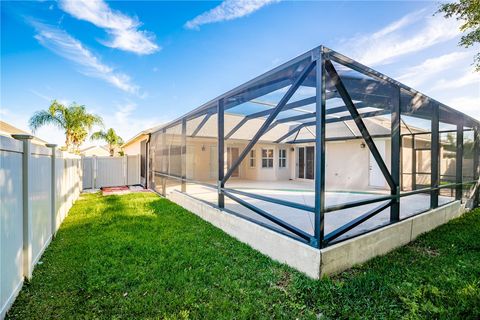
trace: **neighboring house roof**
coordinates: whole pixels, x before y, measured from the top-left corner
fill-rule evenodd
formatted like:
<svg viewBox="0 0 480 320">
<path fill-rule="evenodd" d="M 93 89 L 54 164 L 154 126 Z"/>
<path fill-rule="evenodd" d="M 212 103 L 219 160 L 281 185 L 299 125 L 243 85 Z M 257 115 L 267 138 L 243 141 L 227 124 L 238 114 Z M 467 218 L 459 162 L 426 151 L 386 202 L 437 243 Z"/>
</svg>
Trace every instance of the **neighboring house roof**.
<svg viewBox="0 0 480 320">
<path fill-rule="evenodd" d="M 87 147 L 80 149 L 80 152 L 83 152 L 97 148 L 100 148 L 108 152 L 110 150 L 105 146 L 92 145 L 92 146 Z"/>
<path fill-rule="evenodd" d="M 110 152 L 106 146 L 90 146 L 79 150 L 81 155 L 87 157 L 94 156 L 101 157 L 110 156 Z"/>
<path fill-rule="evenodd" d="M 157 126 L 144 130 L 138 133 L 134 136 L 125 142 L 121 147 L 121 148 L 125 148 L 125 147 L 130 145 L 140 140 L 142 140 L 147 137 L 150 133 L 154 132 L 163 126 L 164 125 L 157 125 Z"/>
<path fill-rule="evenodd" d="M 142 140 L 148 136 L 148 134 L 147 130 L 145 130 L 137 134 L 133 137 L 124 143 L 121 147 L 122 148 L 124 148 L 140 140 Z"/>
<path fill-rule="evenodd" d="M 10 138 L 12 134 L 21 134 L 32 135 L 31 133 L 18 128 L 6 122 L 0 120 L 0 135 L 9 136 Z M 37 144 L 44 145 L 48 143 L 48 142 L 39 138 L 35 136 L 34 136 L 32 140 L 32 143 Z"/>
</svg>

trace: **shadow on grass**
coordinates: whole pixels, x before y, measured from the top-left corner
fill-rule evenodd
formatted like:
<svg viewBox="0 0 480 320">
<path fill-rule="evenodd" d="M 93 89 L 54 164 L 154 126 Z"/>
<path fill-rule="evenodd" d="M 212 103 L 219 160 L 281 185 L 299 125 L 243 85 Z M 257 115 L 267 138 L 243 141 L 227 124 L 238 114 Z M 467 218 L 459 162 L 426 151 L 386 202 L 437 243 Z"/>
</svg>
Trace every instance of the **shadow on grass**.
<svg viewBox="0 0 480 320">
<path fill-rule="evenodd" d="M 119 196 L 89 196 L 76 203 L 59 234 L 42 258 L 43 263 L 35 269 L 33 281 L 24 287 L 8 317 L 13 319 L 44 318 L 229 318 L 317 318 L 321 315 L 327 318 L 477 318 L 480 314 L 480 241 L 480 210 L 466 216 L 421 237 L 414 243 L 336 276 L 314 281 L 288 267 L 275 262 L 236 240 L 175 204 L 151 194 L 131 194 Z"/>
</svg>

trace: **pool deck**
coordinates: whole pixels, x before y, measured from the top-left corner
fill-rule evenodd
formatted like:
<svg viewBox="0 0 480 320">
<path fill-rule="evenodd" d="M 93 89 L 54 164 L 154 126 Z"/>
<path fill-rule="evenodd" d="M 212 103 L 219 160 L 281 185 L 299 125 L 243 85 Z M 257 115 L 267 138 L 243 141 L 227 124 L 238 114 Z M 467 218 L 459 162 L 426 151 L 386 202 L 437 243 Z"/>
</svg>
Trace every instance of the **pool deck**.
<svg viewBox="0 0 480 320">
<path fill-rule="evenodd" d="M 266 181 L 232 180 L 228 182 L 227 187 L 233 189 L 297 203 L 314 207 L 315 194 L 313 190 L 313 182 L 307 181 Z M 314 214 L 309 212 L 239 195 L 236 196 L 296 227 L 310 234 L 314 233 Z M 326 235 L 370 210 L 387 202 L 384 201 L 363 206 L 326 213 L 324 226 Z M 325 192 L 325 203 L 326 207 L 333 205 L 373 198 L 388 194 L 385 190 L 371 189 L 364 192 L 350 192 L 329 191 Z M 406 197 L 400 199 L 400 218 L 404 219 L 429 209 L 430 205 L 430 199 L 428 194 L 418 194 Z M 388 208 L 343 235 L 338 240 L 347 238 L 389 224 L 390 220 L 390 209 Z M 237 214 L 262 223 L 287 233 L 289 232 L 263 217 L 225 196 L 225 208 Z M 186 193 L 193 197 L 211 204 L 217 205 L 217 193 L 215 189 L 195 184 L 187 184 Z M 455 200 L 454 198 L 439 196 L 439 206 Z M 167 193 L 180 189 L 176 186 L 167 189 Z"/>
</svg>

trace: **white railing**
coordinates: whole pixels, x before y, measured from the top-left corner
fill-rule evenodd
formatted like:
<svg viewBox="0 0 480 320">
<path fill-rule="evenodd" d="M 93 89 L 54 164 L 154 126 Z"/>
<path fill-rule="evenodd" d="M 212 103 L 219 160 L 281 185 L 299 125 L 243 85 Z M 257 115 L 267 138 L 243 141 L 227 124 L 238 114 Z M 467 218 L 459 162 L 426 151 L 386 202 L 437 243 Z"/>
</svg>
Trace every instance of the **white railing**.
<svg viewBox="0 0 480 320">
<path fill-rule="evenodd" d="M 15 139 L 0 135 L 0 318 L 2 320 L 21 288 L 25 278 L 30 279 L 34 268 L 76 199 L 82 190 L 82 170 L 80 157 L 56 150 L 55 145 L 40 146 L 31 143 L 32 136 L 24 135 L 14 135 Z"/>
</svg>

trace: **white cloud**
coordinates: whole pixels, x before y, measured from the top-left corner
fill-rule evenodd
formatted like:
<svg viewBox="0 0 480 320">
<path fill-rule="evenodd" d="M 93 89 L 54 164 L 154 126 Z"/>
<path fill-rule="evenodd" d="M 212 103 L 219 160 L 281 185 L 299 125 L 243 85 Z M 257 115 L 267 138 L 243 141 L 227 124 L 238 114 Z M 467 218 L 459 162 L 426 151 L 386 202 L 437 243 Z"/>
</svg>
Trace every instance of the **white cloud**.
<svg viewBox="0 0 480 320">
<path fill-rule="evenodd" d="M 131 102 L 129 102 L 124 105 L 119 106 L 117 107 L 117 111 L 115 112 L 114 117 L 117 122 L 121 124 L 126 124 L 128 119 L 131 115 L 133 111 L 137 108 L 136 104 Z"/>
<path fill-rule="evenodd" d="M 41 98 L 46 101 L 49 102 L 53 101 L 53 98 L 50 96 L 45 95 L 35 90 L 32 89 L 28 91 L 32 92 L 31 93 L 40 98 Z"/>
<path fill-rule="evenodd" d="M 104 80 L 114 86 L 126 92 L 134 94 L 138 94 L 139 88 L 137 85 L 133 84 L 129 76 L 123 73 L 117 72 L 111 67 L 101 62 L 100 58 L 95 55 L 89 50 L 78 40 L 74 38 L 65 31 L 52 26 L 47 25 L 36 22 L 31 22 L 37 31 L 35 38 L 45 47 L 62 57 L 78 64 L 81 68 L 79 71 L 86 75 Z"/>
<path fill-rule="evenodd" d="M 190 21 L 186 22 L 185 27 L 189 29 L 198 29 L 201 25 L 231 20 L 246 16 L 260 9 L 266 5 L 280 1 L 278 0 L 224 0 L 221 4 L 214 8 L 199 15 Z"/>
<path fill-rule="evenodd" d="M 431 89 L 433 91 L 438 91 L 448 89 L 456 89 L 468 86 L 476 83 L 477 93 L 480 93 L 480 74 L 477 72 L 475 72 L 473 67 L 466 69 L 462 75 L 458 77 L 454 77 L 451 79 L 440 79 L 435 83 Z M 477 105 L 480 104 L 480 99 L 477 103 Z"/>
<path fill-rule="evenodd" d="M 456 51 L 458 52 L 453 52 L 436 57 L 428 59 L 418 65 L 409 68 L 400 76 L 395 78 L 398 80 L 412 87 L 415 87 L 424 83 L 441 74 L 445 73 L 447 69 L 464 65 L 467 59 L 471 59 L 472 53 L 470 52 L 466 52 Z"/>
<path fill-rule="evenodd" d="M 395 21 L 383 28 L 371 35 L 371 38 L 375 39 L 379 39 L 401 29 L 410 25 L 416 22 L 421 19 L 424 14 L 426 10 L 422 9 L 408 14 L 398 20 Z"/>
<path fill-rule="evenodd" d="M 465 96 L 458 97 L 454 97 L 450 99 L 446 99 L 442 100 L 445 104 L 470 116 L 480 121 L 480 91 L 476 91 L 478 92 L 469 97 Z"/>
<path fill-rule="evenodd" d="M 429 58 L 420 64 L 409 68 L 400 76 L 396 78 L 400 81 L 421 91 L 454 108 L 478 119 L 480 118 L 480 74 L 475 71 L 471 64 L 471 58 L 475 53 L 471 51 L 456 51 L 433 58 Z"/>
<path fill-rule="evenodd" d="M 424 10 L 420 10 L 409 14 L 405 16 L 373 34 L 356 36 L 346 40 L 342 41 L 341 47 L 343 47 L 342 51 L 346 53 L 362 63 L 369 65 L 377 65 L 390 63 L 401 56 L 421 51 L 434 45 L 453 39 L 459 35 L 459 22 L 454 19 L 446 19 L 442 16 L 437 15 L 433 16 Z"/>
<path fill-rule="evenodd" d="M 87 21 L 101 28 L 105 29 L 107 33 L 111 36 L 111 40 L 102 42 L 105 45 L 109 47 L 132 52 L 142 55 L 151 54 L 161 49 L 154 41 L 155 35 L 150 32 L 139 30 L 141 23 L 137 18 L 132 18 L 117 11 L 112 10 L 103 0 L 62 0 L 60 3 L 60 8 L 74 17 L 78 19 Z"/>
<path fill-rule="evenodd" d="M 136 103 L 130 101 L 126 101 L 121 103 L 117 103 L 114 107 L 114 114 L 102 112 L 98 113 L 102 116 L 106 128 L 113 128 L 125 141 L 131 138 L 140 132 L 158 125 L 167 121 L 168 119 L 153 117 L 139 117 L 139 112 L 135 112 L 138 108 Z M 85 145 L 91 144 L 88 140 Z"/>
</svg>

